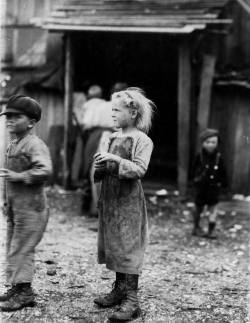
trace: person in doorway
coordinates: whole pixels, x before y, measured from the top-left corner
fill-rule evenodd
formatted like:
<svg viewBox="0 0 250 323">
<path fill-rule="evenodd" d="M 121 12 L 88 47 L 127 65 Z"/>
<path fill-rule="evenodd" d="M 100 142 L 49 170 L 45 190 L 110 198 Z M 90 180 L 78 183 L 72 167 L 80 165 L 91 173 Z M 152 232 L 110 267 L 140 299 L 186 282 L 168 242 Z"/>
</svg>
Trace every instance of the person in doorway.
<svg viewBox="0 0 250 323">
<path fill-rule="evenodd" d="M 85 111 L 85 105 L 87 98 L 84 92 L 74 92 L 73 95 L 73 126 L 75 127 L 76 131 L 76 139 L 73 156 L 72 158 L 71 175 L 71 186 L 75 188 L 77 188 L 81 186 L 81 179 L 80 181 L 81 169 L 82 159 L 84 146 L 83 139 L 83 134 L 82 121 L 84 117 Z"/>
<path fill-rule="evenodd" d="M 98 145 L 97 152 L 106 151 L 106 145 L 110 136 L 115 130 L 112 118 L 112 102 L 107 100 L 106 104 L 102 105 L 95 113 L 100 116 L 100 126 L 103 125 L 102 132 Z M 97 206 L 98 200 L 100 193 L 100 183 L 94 183 L 94 164 L 93 162 L 90 173 L 91 189 L 92 201 L 90 209 L 90 214 L 94 216 L 97 212 Z M 128 87 L 126 83 L 122 82 L 117 82 L 112 86 L 111 91 L 111 95 L 116 92 L 124 90 Z"/>
<path fill-rule="evenodd" d="M 147 215 L 145 199 L 141 183 L 141 179 L 146 173 L 150 160 L 153 147 L 152 141 L 146 134 L 150 128 L 154 103 L 146 98 L 142 90 L 135 88 L 129 88 L 124 91 L 113 93 L 112 98 L 112 115 L 115 126 L 119 131 L 113 133 L 110 137 L 107 151 L 95 154 L 95 180 L 102 182 L 99 204 L 98 258 L 98 262 L 116 273 L 116 279 L 113 288 L 109 294 L 101 296 L 93 301 L 98 305 L 104 307 L 111 307 L 118 304 L 122 305 L 108 318 L 114 321 L 126 321 L 140 315 L 137 293 L 138 289 L 138 281 L 142 268 L 144 254 L 147 241 Z"/>
<path fill-rule="evenodd" d="M 116 82 L 111 88 L 111 95 L 116 92 L 122 91 L 127 89 L 128 88 L 128 84 L 125 82 Z"/>
<path fill-rule="evenodd" d="M 35 100 L 29 97 L 21 95 L 14 95 L 8 100 L 6 108 L 0 115 L 6 115 L 6 124 L 11 136 L 14 136 L 7 150 L 6 167 L 0 171 L 2 177 L 6 179 L 6 194 L 5 199 L 6 205 L 5 209 L 7 216 L 7 257 L 6 261 L 7 265 L 6 272 L 7 281 L 11 288 L 4 294 L 0 296 L 0 308 L 4 311 L 13 311 L 34 305 L 35 297 L 31 286 L 34 273 L 34 261 L 35 249 L 42 238 L 48 221 L 48 209 L 44 187 L 45 182 L 47 181 L 52 172 L 52 165 L 49 150 L 43 141 L 36 136 L 32 134 L 32 130 L 35 125 L 41 118 L 41 107 Z"/>
<path fill-rule="evenodd" d="M 96 188 L 93 182 L 92 169 L 93 161 L 93 157 L 97 150 L 99 146 L 100 140 L 104 131 L 112 129 L 113 123 L 111 113 L 111 108 L 107 101 L 102 98 L 103 94 L 101 86 L 94 85 L 89 88 L 88 93 L 88 100 L 85 104 L 85 111 L 84 116 L 82 122 L 84 142 L 83 163 L 84 196 L 83 197 L 82 209 L 84 213 L 88 213 L 92 216 L 95 216 L 97 213 L 97 197 Z"/>
<path fill-rule="evenodd" d="M 194 222 L 193 235 L 202 236 L 213 239 L 216 238 L 214 231 L 216 225 L 217 209 L 217 204 L 219 200 L 220 191 L 222 187 L 227 187 L 227 179 L 226 172 L 223 160 L 218 148 L 219 144 L 219 132 L 215 129 L 206 129 L 200 134 L 201 146 L 201 151 L 196 157 L 193 170 L 193 180 L 195 187 L 195 199 L 196 209 L 194 213 Z M 205 235 L 200 226 L 200 216 L 205 209 L 209 214 L 208 232 Z"/>
</svg>

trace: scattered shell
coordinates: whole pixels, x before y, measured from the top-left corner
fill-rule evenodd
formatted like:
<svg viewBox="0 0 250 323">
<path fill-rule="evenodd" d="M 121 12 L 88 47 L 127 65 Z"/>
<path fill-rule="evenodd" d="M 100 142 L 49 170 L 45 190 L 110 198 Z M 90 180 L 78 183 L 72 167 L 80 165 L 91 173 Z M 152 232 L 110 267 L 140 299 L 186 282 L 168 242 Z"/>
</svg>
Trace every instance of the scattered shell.
<svg viewBox="0 0 250 323">
<path fill-rule="evenodd" d="M 168 195 L 168 191 L 166 189 L 163 189 L 156 191 L 156 195 L 161 197 L 166 196 Z"/>
<path fill-rule="evenodd" d="M 155 196 L 153 196 L 149 198 L 149 201 L 154 205 L 158 204 L 157 203 L 157 197 Z"/>
<path fill-rule="evenodd" d="M 233 194 L 233 199 L 236 200 L 244 200 L 245 199 L 244 195 L 240 194 L 235 194 L 234 196 Z"/>
<path fill-rule="evenodd" d="M 58 272 L 54 269 L 48 269 L 47 271 L 47 275 L 51 276 L 55 276 L 57 273 Z"/>
<path fill-rule="evenodd" d="M 195 203 L 191 202 L 189 202 L 185 205 L 189 208 L 194 208 L 195 207 Z"/>
</svg>

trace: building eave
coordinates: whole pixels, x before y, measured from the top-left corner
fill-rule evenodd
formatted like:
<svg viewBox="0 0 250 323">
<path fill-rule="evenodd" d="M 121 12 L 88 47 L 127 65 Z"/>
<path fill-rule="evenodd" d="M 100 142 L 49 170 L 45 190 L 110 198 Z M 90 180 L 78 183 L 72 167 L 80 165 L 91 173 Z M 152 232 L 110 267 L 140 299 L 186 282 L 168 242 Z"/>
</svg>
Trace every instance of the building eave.
<svg viewBox="0 0 250 323">
<path fill-rule="evenodd" d="M 138 26 L 134 27 L 124 26 L 105 26 L 83 25 L 65 25 L 50 24 L 46 25 L 43 25 L 42 28 L 52 31 L 63 32 L 91 31 L 108 32 L 119 32 L 152 33 L 157 33 L 180 34 L 189 34 L 197 30 L 202 30 L 206 28 L 206 24 L 194 25 L 188 25 L 181 27 L 150 27 Z"/>
</svg>

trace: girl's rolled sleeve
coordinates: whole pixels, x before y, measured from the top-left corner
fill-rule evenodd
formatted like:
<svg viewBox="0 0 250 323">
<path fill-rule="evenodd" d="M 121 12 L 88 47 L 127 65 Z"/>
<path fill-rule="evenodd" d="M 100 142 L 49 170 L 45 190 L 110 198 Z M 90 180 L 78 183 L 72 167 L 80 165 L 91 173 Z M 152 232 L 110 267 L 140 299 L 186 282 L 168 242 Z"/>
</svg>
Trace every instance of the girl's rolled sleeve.
<svg viewBox="0 0 250 323">
<path fill-rule="evenodd" d="M 147 170 L 150 160 L 153 148 L 153 143 L 148 137 L 147 140 L 139 140 L 135 150 L 134 156 L 132 160 L 132 161 L 125 159 L 121 159 L 118 166 L 118 177 L 121 179 L 137 179 L 142 178 L 145 174 Z"/>
</svg>

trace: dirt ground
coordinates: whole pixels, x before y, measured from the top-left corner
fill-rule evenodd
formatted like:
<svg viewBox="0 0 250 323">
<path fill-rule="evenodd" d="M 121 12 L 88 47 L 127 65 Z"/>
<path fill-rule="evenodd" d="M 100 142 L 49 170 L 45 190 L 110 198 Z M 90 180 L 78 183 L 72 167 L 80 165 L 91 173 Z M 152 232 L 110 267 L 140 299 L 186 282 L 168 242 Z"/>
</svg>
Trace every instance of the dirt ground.
<svg viewBox="0 0 250 323">
<path fill-rule="evenodd" d="M 178 197 L 173 194 L 169 197 L 158 199 L 152 195 L 148 203 L 150 226 L 150 243 L 147 250 L 144 268 L 140 281 L 139 297 L 143 315 L 133 322 L 139 323 L 178 322 L 189 323 L 199 322 L 214 323 L 231 322 L 237 323 L 250 322 L 247 305 L 250 301 L 248 294 L 249 273 L 248 266 L 248 240 L 250 229 L 250 203 L 245 202 L 231 203 L 223 203 L 219 208 L 224 210 L 219 217 L 217 231 L 219 239 L 209 241 L 203 238 L 192 237 L 190 233 L 192 228 L 191 215 L 191 206 L 179 201 Z M 113 309 L 100 309 L 93 303 L 93 299 L 101 293 L 108 292 L 114 279 L 114 275 L 96 262 L 97 219 L 79 216 L 80 194 L 49 190 L 51 215 L 47 231 L 37 250 L 36 264 L 37 270 L 34 284 L 34 288 L 37 294 L 37 307 L 30 309 L 24 309 L 18 312 L 0 314 L 0 322 L 21 323 L 25 322 L 36 323 L 61 323 L 66 322 L 99 323 L 108 322 L 107 316 Z M 206 227 L 206 216 L 201 220 Z"/>
</svg>

